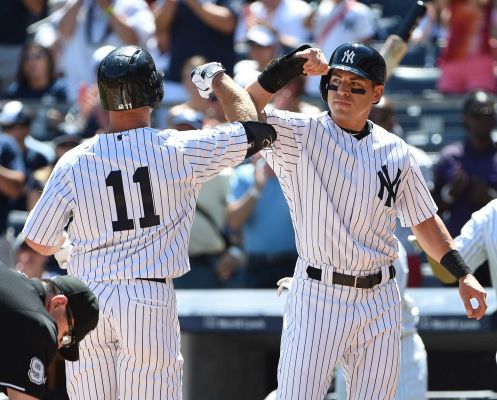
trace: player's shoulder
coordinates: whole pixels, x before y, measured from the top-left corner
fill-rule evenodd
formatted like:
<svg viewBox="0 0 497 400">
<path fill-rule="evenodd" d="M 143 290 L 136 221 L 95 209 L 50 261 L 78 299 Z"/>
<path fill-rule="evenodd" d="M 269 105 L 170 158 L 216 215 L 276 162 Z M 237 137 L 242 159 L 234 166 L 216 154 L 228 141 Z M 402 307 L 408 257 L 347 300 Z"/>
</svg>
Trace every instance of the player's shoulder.
<svg viewBox="0 0 497 400">
<path fill-rule="evenodd" d="M 298 122 L 298 124 L 310 124 L 311 119 L 316 119 L 319 115 L 326 114 L 325 112 L 321 112 L 316 114 L 310 115 L 306 113 L 292 112 L 293 111 L 283 110 L 276 108 L 271 105 L 267 105 L 264 110 L 265 113 L 268 118 L 273 117 L 281 120 Z"/>
<path fill-rule="evenodd" d="M 404 147 L 408 147 L 407 143 L 400 137 L 392 132 L 391 132 L 380 126 L 368 120 L 368 122 L 371 126 L 372 133 L 378 140 L 387 144 L 395 144 Z"/>
<path fill-rule="evenodd" d="M 85 154 L 92 151 L 91 150 L 95 145 L 98 141 L 99 135 L 96 135 L 92 137 L 84 140 L 80 144 L 65 152 L 60 158 L 57 164 L 59 168 L 66 167 L 70 168 Z"/>
</svg>

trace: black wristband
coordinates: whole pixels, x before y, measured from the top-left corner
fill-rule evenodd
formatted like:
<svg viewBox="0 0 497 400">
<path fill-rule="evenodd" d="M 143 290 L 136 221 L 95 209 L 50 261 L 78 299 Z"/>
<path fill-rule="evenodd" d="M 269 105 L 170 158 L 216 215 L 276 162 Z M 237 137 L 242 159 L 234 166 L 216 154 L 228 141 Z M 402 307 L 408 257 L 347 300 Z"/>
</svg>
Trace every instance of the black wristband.
<svg viewBox="0 0 497 400">
<path fill-rule="evenodd" d="M 455 277 L 458 279 L 468 274 L 472 274 L 472 272 L 463 259 L 459 251 L 455 250 L 450 250 L 441 258 L 440 263 L 443 266 Z"/>
<path fill-rule="evenodd" d="M 298 52 L 312 47 L 306 44 L 301 46 L 293 51 L 281 57 L 274 59 L 270 63 L 258 77 L 258 81 L 262 88 L 268 92 L 274 94 L 293 78 L 303 74 L 303 66 L 307 60 L 304 58 L 292 57 Z"/>
</svg>

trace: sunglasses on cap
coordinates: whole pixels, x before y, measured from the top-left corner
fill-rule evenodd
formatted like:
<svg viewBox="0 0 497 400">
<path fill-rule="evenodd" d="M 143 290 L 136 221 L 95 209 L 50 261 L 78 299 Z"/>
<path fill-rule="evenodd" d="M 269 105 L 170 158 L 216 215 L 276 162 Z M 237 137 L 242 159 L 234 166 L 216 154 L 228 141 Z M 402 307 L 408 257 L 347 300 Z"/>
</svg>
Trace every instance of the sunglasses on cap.
<svg viewBox="0 0 497 400">
<path fill-rule="evenodd" d="M 66 316 L 68 327 L 68 333 L 62 337 L 61 342 L 62 347 L 69 347 L 73 345 L 76 341 L 75 335 L 74 334 L 73 315 L 68 302 L 67 304 L 66 302 Z M 65 295 L 64 293 L 59 287 L 55 286 L 55 291 L 59 294 Z"/>
<path fill-rule="evenodd" d="M 66 315 L 69 331 L 66 335 L 63 336 L 61 341 L 62 347 L 68 347 L 72 346 L 75 342 L 74 329 L 73 322 L 72 324 L 73 318 L 72 313 L 70 308 L 68 304 L 66 304 Z"/>
</svg>

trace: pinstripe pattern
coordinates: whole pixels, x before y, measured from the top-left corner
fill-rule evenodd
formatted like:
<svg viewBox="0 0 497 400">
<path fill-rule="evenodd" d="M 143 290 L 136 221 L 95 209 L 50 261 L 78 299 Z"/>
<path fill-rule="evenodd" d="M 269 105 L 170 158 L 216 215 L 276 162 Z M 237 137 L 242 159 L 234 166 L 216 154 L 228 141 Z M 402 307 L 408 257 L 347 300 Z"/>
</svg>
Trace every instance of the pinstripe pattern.
<svg viewBox="0 0 497 400">
<path fill-rule="evenodd" d="M 65 154 L 55 167 L 39 201 L 28 217 L 23 232 L 27 237 L 40 244 L 54 246 L 67 224 L 69 237 L 75 247 L 68 264 L 68 272 L 88 283 L 98 297 L 101 310 L 98 326 L 80 343 L 80 361 L 66 364 L 70 399 L 133 399 L 172 400 L 181 399 L 182 362 L 176 304 L 171 278 L 183 275 L 189 270 L 187 248 L 196 202 L 201 185 L 227 167 L 234 166 L 245 158 L 248 140 L 240 123 L 221 125 L 211 130 L 182 132 L 168 130 L 160 132 L 150 128 L 142 128 L 119 133 L 99 135 Z M 164 283 L 139 280 L 135 278 L 166 278 Z"/>
<path fill-rule="evenodd" d="M 25 235 L 37 243 L 54 246 L 61 235 L 64 227 L 72 217 L 68 232 L 75 249 L 67 271 L 85 281 L 98 281 L 144 277 L 178 277 L 189 270 L 187 249 L 189 232 L 192 223 L 196 201 L 201 185 L 225 168 L 240 163 L 246 155 L 246 137 L 241 124 L 227 124 L 214 130 L 204 131 L 201 136 L 196 132 L 159 131 L 147 128 L 112 134 L 100 135 L 65 154 L 55 168 L 38 203 L 28 217 L 24 230 Z M 132 177 L 137 168 L 148 165 L 155 211 L 160 217 L 160 224 L 142 229 L 137 221 L 143 216 L 140 185 L 134 182 Z M 112 221 L 116 221 L 116 203 L 112 189 L 106 185 L 106 177 L 114 170 L 122 171 L 125 200 L 128 218 L 134 221 L 134 229 L 113 232 Z"/>
<path fill-rule="evenodd" d="M 497 295 L 497 199 L 491 201 L 484 207 L 472 214 L 471 218 L 463 227 L 459 236 L 455 238 L 456 245 L 465 261 L 474 272 L 483 262 L 488 261 L 492 284 Z"/>
<path fill-rule="evenodd" d="M 180 333 L 176 310 L 176 302 L 172 282 L 168 280 L 168 284 L 146 281 L 131 280 L 133 281 L 91 282 L 89 285 L 99 300 L 102 317 L 97 326 L 80 344 L 80 361 L 66 364 L 68 378 L 67 387 L 70 398 L 83 399 L 181 399 L 181 372 L 183 360 L 180 351 Z"/>
<path fill-rule="evenodd" d="M 322 400 L 329 386 L 336 363 L 341 360 L 345 376 L 350 385 L 350 399 L 394 399 L 399 368 L 400 302 L 396 280 L 385 280 L 373 289 L 363 290 L 334 285 L 329 280 L 333 271 L 357 275 L 375 273 L 392 263 L 397 257 L 398 245 L 394 233 L 397 217 L 405 227 L 416 225 L 433 216 L 437 209 L 423 179 L 419 168 L 406 143 L 396 136 L 371 123 L 371 133 L 359 140 L 336 125 L 326 112 L 312 117 L 266 108 L 267 122 L 275 127 L 279 136 L 271 150 L 263 151 L 263 155 L 277 174 L 288 203 L 297 238 L 298 260 L 291 292 L 287 301 L 278 372 L 278 399 Z M 311 281 L 305 271 L 308 265 L 322 269 L 326 282 Z"/>
<path fill-rule="evenodd" d="M 408 276 L 408 272 L 407 253 L 399 241 L 399 259 L 393 263 L 397 271 L 396 278 L 401 296 L 401 336 L 400 365 L 399 378 L 396 393 L 395 400 L 422 400 L 426 398 L 427 386 L 427 356 L 425 348 L 421 338 L 418 334 L 416 326 L 419 319 L 419 310 L 415 306 L 412 300 L 405 292 Z M 347 400 L 346 389 L 346 385 L 341 366 L 336 368 L 335 379 L 335 392 L 338 400 Z"/>
</svg>

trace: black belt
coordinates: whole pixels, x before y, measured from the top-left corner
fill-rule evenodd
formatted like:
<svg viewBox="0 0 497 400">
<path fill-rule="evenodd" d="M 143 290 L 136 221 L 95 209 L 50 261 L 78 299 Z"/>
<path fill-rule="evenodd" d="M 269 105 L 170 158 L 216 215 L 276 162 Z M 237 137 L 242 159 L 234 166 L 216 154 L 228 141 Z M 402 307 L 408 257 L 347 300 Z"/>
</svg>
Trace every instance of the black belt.
<svg viewBox="0 0 497 400">
<path fill-rule="evenodd" d="M 362 289 L 368 289 L 372 288 L 377 285 L 382 281 L 382 275 L 381 271 L 376 274 L 363 276 L 356 276 L 333 272 L 333 283 Z M 314 267 L 308 266 L 306 270 L 308 277 L 315 280 L 322 281 L 322 270 Z M 393 279 L 396 275 L 396 271 L 393 265 L 389 265 L 389 279 Z"/>
<path fill-rule="evenodd" d="M 137 278 L 135 279 L 142 280 L 152 281 L 154 282 L 165 283 L 166 279 L 164 278 Z"/>
</svg>

